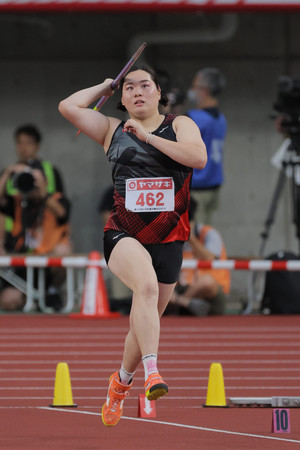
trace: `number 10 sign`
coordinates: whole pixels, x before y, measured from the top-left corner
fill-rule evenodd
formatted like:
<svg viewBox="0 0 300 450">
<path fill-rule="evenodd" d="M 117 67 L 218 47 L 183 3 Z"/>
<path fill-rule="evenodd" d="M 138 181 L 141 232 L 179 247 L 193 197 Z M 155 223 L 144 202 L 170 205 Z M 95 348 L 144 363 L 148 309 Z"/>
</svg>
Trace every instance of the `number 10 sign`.
<svg viewBox="0 0 300 450">
<path fill-rule="evenodd" d="M 272 432 L 277 433 L 287 433 L 291 432 L 290 420 L 289 409 L 273 409 L 272 426 Z"/>
</svg>

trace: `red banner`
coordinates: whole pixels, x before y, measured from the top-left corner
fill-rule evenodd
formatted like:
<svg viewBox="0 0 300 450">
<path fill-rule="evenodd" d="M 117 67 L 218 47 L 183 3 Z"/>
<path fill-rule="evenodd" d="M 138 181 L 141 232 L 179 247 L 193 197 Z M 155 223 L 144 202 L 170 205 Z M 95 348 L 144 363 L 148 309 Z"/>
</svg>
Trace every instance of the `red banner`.
<svg viewBox="0 0 300 450">
<path fill-rule="evenodd" d="M 69 0 L 37 0 L 33 1 L 19 0 L 0 0 L 0 12 L 16 11 L 23 12 L 36 11 L 34 12 L 69 11 L 77 12 L 80 11 L 100 11 L 115 12 L 138 11 L 142 12 L 193 11 L 213 11 L 217 12 L 226 11 L 251 11 L 300 10 L 300 0 L 155 0 L 105 0 L 79 0 L 75 1 Z"/>
</svg>

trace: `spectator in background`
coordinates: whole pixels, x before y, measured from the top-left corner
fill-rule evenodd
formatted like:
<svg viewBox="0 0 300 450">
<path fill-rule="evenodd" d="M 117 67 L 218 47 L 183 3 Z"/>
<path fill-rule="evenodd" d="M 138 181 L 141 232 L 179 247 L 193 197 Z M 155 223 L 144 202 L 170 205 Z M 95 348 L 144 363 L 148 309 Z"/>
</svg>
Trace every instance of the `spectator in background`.
<svg viewBox="0 0 300 450">
<path fill-rule="evenodd" d="M 38 255 L 51 255 L 59 256 L 71 253 L 68 219 L 69 221 L 70 204 L 68 200 L 62 193 L 56 192 L 52 194 L 48 193 L 48 185 L 46 175 L 41 162 L 37 160 L 31 160 L 26 163 L 20 163 L 5 169 L 0 178 L 0 211 L 11 220 L 11 230 L 6 235 L 3 246 L 6 253 L 22 253 Z M 52 268 L 48 270 L 46 282 L 47 289 L 46 300 L 46 305 L 59 312 L 63 305 L 60 295 L 59 289 L 65 279 L 65 270 L 61 268 Z M 0 293 L 0 307 L 5 310 L 22 309 L 24 302 L 23 294 L 16 289 L 4 283 Z M 13 189 L 17 188 L 17 193 L 13 195 L 7 194 L 7 181 L 11 179 L 11 185 Z M 18 269 L 14 272 L 25 279 L 24 270 Z"/>
<path fill-rule="evenodd" d="M 126 315 L 130 313 L 131 306 L 132 300 L 132 291 L 123 283 L 110 271 L 109 288 L 109 295 L 110 307 L 112 311 L 118 311 Z M 99 203 L 98 210 L 102 217 L 103 225 L 105 226 L 111 214 L 114 202 L 114 186 L 109 186 L 104 192 L 101 198 Z"/>
<path fill-rule="evenodd" d="M 221 315 L 225 313 L 226 297 L 230 289 L 230 270 L 196 269 L 181 269 L 179 282 L 174 291 L 171 301 L 172 306 L 170 312 L 173 310 L 198 316 L 215 315 Z M 194 221 L 194 216 L 197 206 L 197 202 L 191 197 L 189 216 L 191 231 L 189 240 L 184 246 L 184 259 L 195 259 L 207 261 L 212 261 L 216 259 L 222 260 L 227 259 L 226 249 L 221 236 L 218 231 L 210 226 L 201 224 Z"/>
<path fill-rule="evenodd" d="M 23 125 L 17 128 L 14 133 L 16 153 L 17 155 L 17 165 L 26 163 L 31 160 L 37 160 L 42 138 L 40 131 L 38 130 L 36 126 L 30 124 L 28 125 Z M 64 191 L 62 179 L 60 174 L 57 169 L 48 161 L 44 160 L 39 162 L 41 162 L 47 181 L 47 192 L 50 194 L 57 192 L 63 193 Z M 5 254 L 5 240 L 10 233 L 13 225 L 10 217 L 5 217 L 0 215 L 0 254 Z M 13 186 L 12 177 L 7 177 L 5 189 L 8 196 L 14 196 L 18 194 L 17 189 Z M 6 173 L 13 173 L 15 169 L 16 165 L 11 165 L 6 169 Z"/>
<path fill-rule="evenodd" d="M 173 114 L 178 115 L 182 114 L 183 109 L 183 105 L 185 101 L 186 97 L 184 93 L 177 87 L 173 87 L 169 89 L 169 90 L 166 94 L 167 97 L 169 101 L 168 104 L 165 109 L 165 113 Z"/>
<path fill-rule="evenodd" d="M 225 86 L 225 79 L 222 73 L 216 68 L 205 68 L 197 72 L 193 80 L 191 88 L 188 92 L 188 98 L 196 107 L 187 111 L 187 116 L 193 119 L 198 126 L 207 149 L 208 159 L 207 166 L 203 169 L 193 169 L 192 192 L 198 203 L 198 208 L 196 214 L 196 221 L 208 224 L 212 224 L 212 215 L 218 206 L 219 194 L 220 188 L 224 180 L 223 167 L 223 147 L 227 129 L 226 119 L 220 112 L 218 98 Z"/>
<path fill-rule="evenodd" d="M 170 114 L 181 115 L 183 111 L 183 107 L 186 97 L 184 92 L 179 83 L 174 76 L 172 76 L 169 72 L 165 70 L 157 69 L 156 71 L 158 78 L 158 82 L 161 89 L 163 95 L 165 95 L 168 99 L 168 104 L 163 107 L 162 114 Z"/>
</svg>

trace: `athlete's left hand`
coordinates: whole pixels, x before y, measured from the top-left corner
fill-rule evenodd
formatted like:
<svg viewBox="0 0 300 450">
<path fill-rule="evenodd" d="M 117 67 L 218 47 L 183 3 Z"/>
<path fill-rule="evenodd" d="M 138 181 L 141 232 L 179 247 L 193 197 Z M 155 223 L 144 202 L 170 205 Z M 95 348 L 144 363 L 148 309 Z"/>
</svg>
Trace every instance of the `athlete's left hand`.
<svg viewBox="0 0 300 450">
<path fill-rule="evenodd" d="M 130 132 L 134 134 L 139 139 L 145 142 L 148 135 L 148 133 L 142 125 L 137 121 L 133 119 L 130 119 L 125 122 L 123 130 L 126 132 Z"/>
</svg>

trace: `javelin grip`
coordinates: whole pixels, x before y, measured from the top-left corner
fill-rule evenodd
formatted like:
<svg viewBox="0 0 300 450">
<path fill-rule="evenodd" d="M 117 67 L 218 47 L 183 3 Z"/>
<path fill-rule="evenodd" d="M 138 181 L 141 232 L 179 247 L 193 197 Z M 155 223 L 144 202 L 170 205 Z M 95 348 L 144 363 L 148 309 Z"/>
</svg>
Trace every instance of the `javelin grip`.
<svg viewBox="0 0 300 450">
<path fill-rule="evenodd" d="M 127 74 L 130 69 L 134 64 L 147 45 L 145 41 L 132 56 L 130 59 L 121 71 L 113 81 L 111 84 L 111 89 L 114 90 L 117 88 L 122 78 Z M 94 110 L 95 110 L 99 111 L 100 107 L 104 104 L 108 97 L 104 96 L 103 95 L 95 107 Z"/>
<path fill-rule="evenodd" d="M 114 90 L 117 88 L 122 78 L 126 77 L 125 76 L 144 50 L 147 44 L 145 41 L 137 50 L 132 56 L 124 67 L 111 84 L 111 89 Z M 94 108 L 94 110 L 99 111 L 100 109 L 108 99 L 110 97 L 106 96 L 102 96 Z M 77 137 L 80 133 L 80 130 L 79 130 L 76 135 Z"/>
</svg>

